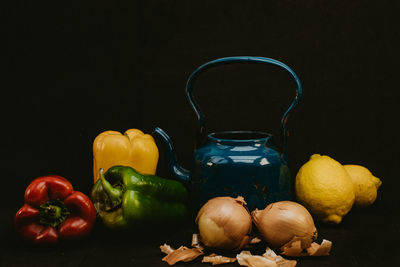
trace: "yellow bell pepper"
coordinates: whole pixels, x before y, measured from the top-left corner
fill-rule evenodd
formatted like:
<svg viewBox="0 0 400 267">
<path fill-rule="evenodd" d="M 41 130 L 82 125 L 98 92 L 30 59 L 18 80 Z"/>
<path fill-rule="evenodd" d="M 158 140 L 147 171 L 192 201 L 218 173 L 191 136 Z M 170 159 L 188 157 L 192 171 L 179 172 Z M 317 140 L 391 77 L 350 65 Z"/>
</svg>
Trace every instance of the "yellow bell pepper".
<svg viewBox="0 0 400 267">
<path fill-rule="evenodd" d="M 144 134 L 141 130 L 135 129 L 129 129 L 123 134 L 117 131 L 111 131 L 111 130 L 103 132 L 96 137 L 93 144 L 93 162 L 94 183 L 99 179 L 99 169 L 103 168 L 105 173 L 110 167 L 117 165 L 129 166 L 143 174 L 155 174 L 159 156 L 159 152 L 155 142 L 152 136 L 148 134 Z"/>
</svg>

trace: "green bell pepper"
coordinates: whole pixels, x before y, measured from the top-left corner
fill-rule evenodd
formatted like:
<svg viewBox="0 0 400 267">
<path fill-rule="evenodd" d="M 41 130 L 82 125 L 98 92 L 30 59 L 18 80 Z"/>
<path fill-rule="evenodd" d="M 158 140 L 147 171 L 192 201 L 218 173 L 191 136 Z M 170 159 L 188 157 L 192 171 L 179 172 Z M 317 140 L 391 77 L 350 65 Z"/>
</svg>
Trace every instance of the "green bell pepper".
<svg viewBox="0 0 400 267">
<path fill-rule="evenodd" d="M 100 177 L 93 187 L 91 194 L 92 201 L 98 213 L 105 225 L 111 228 L 134 228 L 137 226 L 153 226 L 168 223 L 179 222 L 186 218 L 188 214 L 186 202 L 188 195 L 187 189 L 179 182 L 162 178 L 154 175 L 144 175 L 139 173 L 131 167 L 125 166 L 112 166 L 105 174 L 101 169 Z"/>
</svg>

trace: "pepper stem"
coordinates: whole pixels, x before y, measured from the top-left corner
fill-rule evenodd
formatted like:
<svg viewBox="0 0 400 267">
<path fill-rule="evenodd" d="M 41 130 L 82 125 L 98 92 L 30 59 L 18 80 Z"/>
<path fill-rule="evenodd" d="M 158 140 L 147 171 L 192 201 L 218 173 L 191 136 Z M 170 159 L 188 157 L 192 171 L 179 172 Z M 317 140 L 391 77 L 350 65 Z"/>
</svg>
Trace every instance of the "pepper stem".
<svg viewBox="0 0 400 267">
<path fill-rule="evenodd" d="M 59 219 L 57 218 L 61 217 L 61 213 L 62 209 L 59 207 L 54 205 L 50 205 L 47 207 L 45 207 L 46 212 L 47 210 L 47 215 L 49 219 Z"/>
<path fill-rule="evenodd" d="M 123 192 L 124 191 L 120 189 L 112 186 L 105 178 L 104 175 L 104 170 L 101 168 L 99 171 L 101 182 L 104 190 L 108 196 L 109 200 L 111 201 L 112 207 L 115 207 L 121 204 Z"/>
<path fill-rule="evenodd" d="M 39 222 L 44 225 L 48 225 L 54 227 L 56 227 L 64 221 L 68 216 L 70 214 L 68 210 L 62 201 L 58 199 L 54 200 L 51 200 L 40 206 L 39 209 L 40 213 L 39 218 Z"/>
</svg>

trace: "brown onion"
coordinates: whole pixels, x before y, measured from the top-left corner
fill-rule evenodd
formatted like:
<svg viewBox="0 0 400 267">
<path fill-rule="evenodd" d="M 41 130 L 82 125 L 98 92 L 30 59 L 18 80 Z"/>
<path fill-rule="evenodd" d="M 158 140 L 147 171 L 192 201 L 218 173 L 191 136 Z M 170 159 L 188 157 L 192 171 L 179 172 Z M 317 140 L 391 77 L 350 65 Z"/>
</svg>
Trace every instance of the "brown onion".
<svg viewBox="0 0 400 267">
<path fill-rule="evenodd" d="M 200 240 L 205 246 L 213 248 L 228 249 L 240 249 L 249 242 L 249 234 L 252 228 L 252 223 L 250 215 L 243 197 L 237 197 L 236 199 L 229 197 L 217 197 L 210 200 L 202 207 L 198 213 L 195 221 L 198 225 L 200 234 Z"/>
<path fill-rule="evenodd" d="M 289 201 L 282 201 L 270 204 L 263 210 L 259 210 L 257 209 L 252 212 L 252 217 L 255 224 L 261 234 L 270 245 L 275 248 L 280 248 L 287 244 L 295 238 L 301 241 L 301 246 L 303 249 L 308 248 L 317 236 L 317 231 L 312 217 L 305 207 L 295 202 Z"/>
</svg>

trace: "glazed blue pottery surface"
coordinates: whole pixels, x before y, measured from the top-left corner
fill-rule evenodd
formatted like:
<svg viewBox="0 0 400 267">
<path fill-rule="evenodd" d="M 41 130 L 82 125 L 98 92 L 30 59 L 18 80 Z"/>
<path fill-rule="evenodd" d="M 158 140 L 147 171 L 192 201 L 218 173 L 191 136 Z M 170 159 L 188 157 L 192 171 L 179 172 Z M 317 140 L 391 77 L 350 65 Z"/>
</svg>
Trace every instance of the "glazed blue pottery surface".
<svg viewBox="0 0 400 267">
<path fill-rule="evenodd" d="M 191 171 L 182 168 L 177 161 L 171 140 L 163 130 L 156 128 L 155 132 L 163 139 L 167 147 L 170 168 L 175 177 L 188 185 L 191 193 L 191 203 L 196 210 L 208 200 L 214 197 L 223 196 L 243 196 L 250 210 L 257 208 L 262 210 L 268 204 L 273 202 L 292 199 L 293 180 L 288 167 L 286 151 L 286 139 L 287 135 L 286 122 L 289 114 L 300 101 L 302 94 L 301 84 L 295 73 L 283 63 L 273 59 L 258 57 L 228 57 L 211 61 L 201 66 L 192 73 L 187 82 L 186 93 L 198 120 L 196 147 L 193 158 L 193 162 Z M 295 98 L 289 108 L 283 115 L 281 120 L 282 140 L 282 149 L 278 149 L 271 135 L 263 132 L 249 131 L 230 131 L 207 134 L 205 128 L 204 116 L 193 97 L 193 85 L 199 74 L 214 66 L 240 62 L 271 64 L 284 68 L 292 77 L 297 85 Z"/>
</svg>

